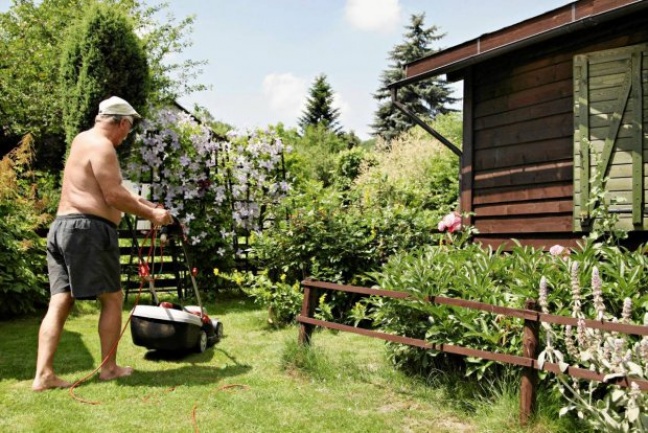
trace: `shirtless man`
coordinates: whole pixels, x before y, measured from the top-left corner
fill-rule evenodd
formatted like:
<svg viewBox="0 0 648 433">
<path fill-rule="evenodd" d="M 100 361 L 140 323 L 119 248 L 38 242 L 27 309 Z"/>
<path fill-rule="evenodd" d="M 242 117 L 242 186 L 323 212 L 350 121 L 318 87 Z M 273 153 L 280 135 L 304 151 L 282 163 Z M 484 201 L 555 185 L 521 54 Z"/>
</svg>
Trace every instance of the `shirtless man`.
<svg viewBox="0 0 648 433">
<path fill-rule="evenodd" d="M 123 211 L 149 220 L 156 226 L 173 223 L 172 216 L 168 211 L 130 193 L 123 185 L 116 149 L 128 135 L 136 118 L 141 118 L 128 102 L 118 97 L 112 97 L 101 102 L 94 127 L 81 133 L 73 140 L 64 171 L 61 196 L 56 218 L 48 233 L 47 254 L 51 297 L 47 313 L 40 327 L 36 373 L 32 386 L 34 392 L 52 388 L 66 388 L 72 385 L 55 375 L 53 364 L 54 356 L 67 318 L 76 299 L 98 299 L 101 307 L 98 330 L 100 336 L 102 359 L 106 358 L 118 341 L 121 330 L 123 296 L 120 285 L 119 251 L 117 229 Z M 116 348 L 102 366 L 99 376 L 103 381 L 131 375 L 132 367 L 123 367 L 116 364 Z"/>
</svg>

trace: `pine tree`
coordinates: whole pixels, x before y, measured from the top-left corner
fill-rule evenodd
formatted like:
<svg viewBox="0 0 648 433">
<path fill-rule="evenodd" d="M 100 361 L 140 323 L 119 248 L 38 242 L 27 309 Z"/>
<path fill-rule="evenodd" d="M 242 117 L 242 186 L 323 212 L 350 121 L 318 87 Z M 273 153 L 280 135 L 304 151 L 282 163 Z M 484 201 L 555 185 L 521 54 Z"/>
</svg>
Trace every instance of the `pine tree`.
<svg viewBox="0 0 648 433">
<path fill-rule="evenodd" d="M 325 73 L 315 77 L 315 81 L 309 91 L 309 96 L 307 100 L 307 104 L 299 120 L 299 125 L 304 133 L 308 126 L 314 126 L 321 125 L 330 132 L 340 133 L 342 128 L 339 123 L 339 108 L 332 108 L 334 93 L 328 82 Z"/>
<path fill-rule="evenodd" d="M 404 42 L 395 46 L 390 53 L 391 62 L 389 69 L 383 71 L 381 78 L 381 88 L 372 96 L 380 102 L 372 124 L 373 136 L 379 136 L 388 141 L 415 125 L 411 119 L 391 104 L 391 91 L 387 89 L 388 85 L 405 78 L 404 65 L 435 52 L 430 46 L 432 42 L 437 41 L 442 38 L 445 34 L 438 34 L 438 28 L 434 26 L 424 29 L 424 14 L 411 16 L 410 24 L 405 27 Z M 446 106 L 453 103 L 457 100 L 450 96 L 451 90 L 445 80 L 435 78 L 404 86 L 398 90 L 398 101 L 402 103 L 411 111 L 423 120 L 431 120 L 438 114 L 454 111 Z"/>
<path fill-rule="evenodd" d="M 119 96 L 130 102 L 140 113 L 144 112 L 149 89 L 149 68 L 144 50 L 128 18 L 115 8 L 106 5 L 98 4 L 90 8 L 80 23 L 72 28 L 66 40 L 63 51 L 60 72 L 63 103 L 63 117 L 66 139 L 69 146 L 73 138 L 82 130 L 89 128 L 93 125 L 100 101 L 111 96 Z"/>
</svg>

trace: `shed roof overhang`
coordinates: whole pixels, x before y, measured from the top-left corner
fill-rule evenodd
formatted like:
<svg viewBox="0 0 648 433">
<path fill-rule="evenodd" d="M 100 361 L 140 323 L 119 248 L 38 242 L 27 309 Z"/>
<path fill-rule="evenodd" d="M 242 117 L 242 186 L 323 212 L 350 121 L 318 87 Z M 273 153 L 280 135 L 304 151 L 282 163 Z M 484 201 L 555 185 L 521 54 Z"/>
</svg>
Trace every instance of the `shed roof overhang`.
<svg viewBox="0 0 648 433">
<path fill-rule="evenodd" d="M 405 65 L 406 78 L 391 84 L 387 87 L 394 89 L 432 77 L 456 72 L 489 59 L 535 44 L 612 20 L 648 9 L 648 0 L 580 0 L 494 32 L 485 34 L 477 38 L 447 49 L 435 53 Z"/>
</svg>

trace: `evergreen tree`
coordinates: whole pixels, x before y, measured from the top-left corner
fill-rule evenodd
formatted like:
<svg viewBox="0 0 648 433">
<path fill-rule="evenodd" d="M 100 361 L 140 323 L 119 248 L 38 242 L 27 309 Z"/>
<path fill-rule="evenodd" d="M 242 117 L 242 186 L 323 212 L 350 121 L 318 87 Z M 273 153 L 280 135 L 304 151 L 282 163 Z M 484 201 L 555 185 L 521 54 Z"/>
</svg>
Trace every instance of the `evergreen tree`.
<svg viewBox="0 0 648 433">
<path fill-rule="evenodd" d="M 339 123 L 339 109 L 332 107 L 334 93 L 328 82 L 325 73 L 317 76 L 310 90 L 306 106 L 299 120 L 299 125 L 304 133 L 309 125 L 315 126 L 320 125 L 329 131 L 337 133 L 341 133 L 341 127 Z"/>
<path fill-rule="evenodd" d="M 64 46 L 61 65 L 61 81 L 63 101 L 63 121 L 68 145 L 79 132 L 92 126 L 97 113 L 99 102 L 111 96 L 119 96 L 129 101 L 133 107 L 141 113 L 145 111 L 149 87 L 149 71 L 146 56 L 140 41 L 135 34 L 129 19 L 115 8 L 100 4 L 91 7 L 80 23 L 72 28 Z"/>
<path fill-rule="evenodd" d="M 395 46 L 390 53 L 391 62 L 389 69 L 383 71 L 381 78 L 381 88 L 372 96 L 380 102 L 372 124 L 373 136 L 379 136 L 388 141 L 415 125 L 411 119 L 391 104 L 391 91 L 387 89 L 388 85 L 405 78 L 404 65 L 436 52 L 430 47 L 431 43 L 442 38 L 445 34 L 438 34 L 438 28 L 434 26 L 424 29 L 424 14 L 411 16 L 410 24 L 405 27 L 404 42 Z M 454 111 L 446 106 L 453 103 L 457 100 L 450 96 L 451 91 L 446 81 L 435 78 L 430 78 L 398 89 L 398 100 L 419 117 L 424 120 L 431 120 L 438 114 Z"/>
</svg>

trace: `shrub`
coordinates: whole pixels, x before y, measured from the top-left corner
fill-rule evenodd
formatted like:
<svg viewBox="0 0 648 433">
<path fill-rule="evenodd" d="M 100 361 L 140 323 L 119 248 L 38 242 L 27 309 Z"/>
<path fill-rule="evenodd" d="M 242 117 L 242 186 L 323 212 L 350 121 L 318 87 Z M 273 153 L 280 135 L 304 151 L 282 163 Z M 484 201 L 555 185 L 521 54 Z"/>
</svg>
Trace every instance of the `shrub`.
<svg viewBox="0 0 648 433">
<path fill-rule="evenodd" d="M 414 142 L 395 141 L 391 151 L 371 154 L 358 148 L 338 154 L 338 182 L 328 187 L 316 182 L 303 182 L 297 185 L 283 202 L 277 214 L 287 217 L 254 238 L 253 250 L 259 261 L 258 267 L 269 269 L 269 276 L 274 279 L 283 273 L 291 283 L 307 277 L 345 284 L 374 284 L 369 272 L 377 270 L 393 255 L 433 243 L 439 217 L 455 206 L 457 197 L 457 162 L 434 141 L 422 139 Z M 326 295 L 321 313 L 348 320 L 347 312 L 352 309 L 358 297 L 340 293 Z"/>
<path fill-rule="evenodd" d="M 37 198 L 36 176 L 29 169 L 33 153 L 31 136 L 27 135 L 20 144 L 0 161 L 0 299 L 0 318 L 5 319 L 35 311 L 36 307 L 45 303 L 47 298 L 44 289 L 45 277 L 42 272 L 45 268 L 45 263 L 42 243 L 34 230 L 49 220 L 49 215 L 42 213 L 48 204 L 47 197 Z"/>
</svg>

